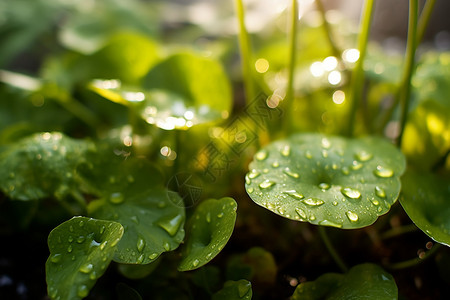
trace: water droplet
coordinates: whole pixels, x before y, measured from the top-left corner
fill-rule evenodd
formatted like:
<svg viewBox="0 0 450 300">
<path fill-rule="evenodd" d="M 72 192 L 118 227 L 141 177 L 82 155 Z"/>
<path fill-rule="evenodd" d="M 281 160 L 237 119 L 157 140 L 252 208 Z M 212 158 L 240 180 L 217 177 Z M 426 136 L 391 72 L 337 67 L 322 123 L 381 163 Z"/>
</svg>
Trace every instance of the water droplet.
<svg viewBox="0 0 450 300">
<path fill-rule="evenodd" d="M 363 162 L 370 160 L 373 156 L 372 154 L 366 151 L 362 150 L 355 154 L 355 158 L 360 161 Z"/>
<path fill-rule="evenodd" d="M 162 218 L 157 221 L 157 225 L 164 229 L 169 235 L 174 236 L 178 231 L 180 227 L 184 220 L 184 219 L 183 215 L 179 214 L 178 214 Z"/>
<path fill-rule="evenodd" d="M 359 218 L 357 214 L 351 211 L 347 211 L 346 214 L 348 218 L 351 222 L 355 222 L 358 221 Z"/>
<path fill-rule="evenodd" d="M 337 206 L 338 204 L 338 202 L 336 201 L 334 201 L 332 202 L 333 206 Z"/>
<path fill-rule="evenodd" d="M 83 298 L 87 296 L 89 292 L 88 287 L 86 285 L 83 285 L 79 286 L 77 290 L 77 294 L 78 296 Z"/>
<path fill-rule="evenodd" d="M 111 203 L 115 204 L 119 204 L 123 202 L 124 201 L 124 197 L 122 193 L 118 192 L 116 192 L 111 194 L 109 199 Z"/>
<path fill-rule="evenodd" d="M 153 254 L 149 255 L 149 259 L 153 260 L 154 259 L 158 257 L 158 254 L 156 253 L 151 253 Z"/>
<path fill-rule="evenodd" d="M 68 238 L 68 242 L 71 243 L 72 243 L 74 239 L 72 238 L 74 237 L 70 236 Z"/>
<path fill-rule="evenodd" d="M 285 157 L 287 157 L 291 154 L 290 153 L 291 150 L 289 145 L 284 145 L 280 151 L 281 155 Z"/>
<path fill-rule="evenodd" d="M 222 218 L 224 215 L 223 211 L 221 214 L 220 212 L 217 216 L 218 218 Z"/>
<path fill-rule="evenodd" d="M 249 282 L 240 282 L 238 285 L 238 290 L 239 298 L 243 298 L 249 291 L 251 287 L 251 283 Z"/>
<path fill-rule="evenodd" d="M 69 226 L 69 231 L 71 232 L 75 231 L 74 230 L 72 225 Z"/>
<path fill-rule="evenodd" d="M 280 165 L 278 161 L 274 161 L 272 164 L 272 167 L 277 168 L 280 166 Z"/>
<path fill-rule="evenodd" d="M 210 212 L 207 212 L 206 217 L 206 222 L 209 223 L 211 222 L 211 216 Z"/>
<path fill-rule="evenodd" d="M 86 263 L 82 265 L 79 269 L 80 272 L 88 274 L 93 270 L 93 264 L 89 263 Z"/>
<path fill-rule="evenodd" d="M 111 247 L 113 247 L 117 245 L 120 240 L 120 238 L 118 238 L 111 243 Z"/>
<path fill-rule="evenodd" d="M 348 175 L 349 173 L 349 169 L 347 167 L 343 167 L 341 170 L 341 171 L 344 175 Z"/>
<path fill-rule="evenodd" d="M 140 264 L 144 261 L 144 254 L 141 254 L 137 259 L 137 263 Z"/>
<path fill-rule="evenodd" d="M 296 191 L 297 190 L 289 190 L 281 192 L 285 194 L 286 194 L 295 199 L 300 200 L 304 198 L 304 196 Z"/>
<path fill-rule="evenodd" d="M 77 243 L 80 244 L 82 244 L 85 240 L 86 238 L 83 236 L 79 236 L 77 239 Z"/>
<path fill-rule="evenodd" d="M 247 190 L 248 193 L 251 194 L 252 194 L 254 190 L 253 187 L 249 187 Z"/>
<path fill-rule="evenodd" d="M 376 169 L 374 170 L 374 174 L 379 177 L 384 178 L 388 178 L 393 176 L 394 172 L 393 170 L 382 166 L 378 165 Z"/>
<path fill-rule="evenodd" d="M 285 212 L 283 208 L 282 207 L 278 207 L 278 212 L 282 215 L 284 215 Z"/>
<path fill-rule="evenodd" d="M 316 218 L 314 214 L 311 214 L 309 219 L 310 221 L 314 221 Z"/>
<path fill-rule="evenodd" d="M 251 179 L 257 178 L 260 174 L 256 169 L 252 169 L 248 174 L 248 177 Z"/>
<path fill-rule="evenodd" d="M 170 250 L 170 246 L 168 242 L 165 242 L 163 246 L 166 251 L 169 251 Z"/>
<path fill-rule="evenodd" d="M 139 224 L 139 220 L 137 216 L 131 216 L 130 218 L 135 224 Z"/>
<path fill-rule="evenodd" d="M 331 145 L 330 141 L 326 138 L 322 138 L 321 143 L 322 147 L 326 149 L 328 149 L 332 146 Z"/>
<path fill-rule="evenodd" d="M 137 242 L 136 246 L 137 244 L 137 248 L 139 252 L 142 252 L 144 248 L 146 243 L 145 243 L 144 239 L 140 238 L 138 238 Z"/>
<path fill-rule="evenodd" d="M 166 203 L 164 201 L 160 201 L 158 204 L 158 208 L 162 208 L 166 207 Z"/>
<path fill-rule="evenodd" d="M 326 183 L 321 183 L 317 186 L 323 190 L 328 190 L 330 188 L 330 184 Z"/>
<path fill-rule="evenodd" d="M 197 267 L 199 264 L 199 260 L 197 259 L 195 259 L 192 264 L 194 266 L 192 267 Z"/>
<path fill-rule="evenodd" d="M 301 209 L 299 208 L 295 208 L 295 210 L 299 216 L 303 219 L 306 219 L 307 217 L 306 213 Z"/>
<path fill-rule="evenodd" d="M 67 249 L 67 252 L 70 253 L 74 250 L 73 249 L 72 245 L 69 245 Z"/>
<path fill-rule="evenodd" d="M 109 241 L 105 241 L 101 243 L 99 247 L 100 247 L 100 250 L 104 250 L 105 247 L 108 242 Z"/>
<path fill-rule="evenodd" d="M 96 280 L 97 279 L 97 275 L 95 271 L 91 272 L 91 274 L 89 275 L 89 279 L 92 280 Z"/>
<path fill-rule="evenodd" d="M 53 263 L 57 263 L 61 261 L 62 257 L 62 255 L 60 254 L 55 254 L 51 256 L 50 261 Z"/>
<path fill-rule="evenodd" d="M 266 180 L 260 183 L 259 186 L 262 189 L 266 189 L 270 188 L 274 185 L 276 184 L 276 183 L 267 179 Z"/>
<path fill-rule="evenodd" d="M 100 234 L 103 234 L 106 228 L 103 224 L 102 227 L 100 229 Z"/>
<path fill-rule="evenodd" d="M 356 160 L 352 162 L 352 164 L 351 168 L 354 170 L 358 170 L 362 168 L 363 166 L 363 164 L 358 161 L 356 161 Z"/>
<path fill-rule="evenodd" d="M 359 199 L 361 197 L 361 193 L 357 190 L 352 188 L 346 187 L 341 189 L 341 193 L 345 196 L 354 199 Z"/>
<path fill-rule="evenodd" d="M 382 198 L 386 198 L 386 194 L 384 189 L 378 186 L 376 186 L 375 189 L 375 193 L 378 197 Z"/>
<path fill-rule="evenodd" d="M 305 157 L 308 159 L 312 159 L 312 155 L 310 151 L 308 149 L 305 153 Z"/>
<path fill-rule="evenodd" d="M 265 160 L 268 156 L 268 152 L 266 150 L 262 150 L 260 151 L 255 154 L 255 158 L 260 161 L 261 161 Z"/>
<path fill-rule="evenodd" d="M 332 164 L 332 169 L 335 170 L 339 169 L 338 168 L 338 165 L 335 163 Z"/>
<path fill-rule="evenodd" d="M 324 158 L 328 158 L 328 151 L 326 150 L 322 150 L 321 154 L 322 152 L 322 157 Z"/>
<path fill-rule="evenodd" d="M 285 174 L 291 177 L 296 179 L 299 178 L 299 174 L 290 170 L 289 168 L 285 168 L 283 171 Z"/>
<path fill-rule="evenodd" d="M 324 201 L 320 199 L 316 198 L 308 198 L 301 201 L 307 205 L 312 206 L 319 206 L 324 204 Z"/>
<path fill-rule="evenodd" d="M 340 224 L 324 219 L 326 220 L 323 220 L 318 223 L 319 225 L 328 226 L 339 228 L 343 227 L 342 226 L 342 224 Z"/>
<path fill-rule="evenodd" d="M 372 199 L 371 202 L 376 206 L 378 206 L 380 204 L 378 200 L 374 199 Z"/>
</svg>

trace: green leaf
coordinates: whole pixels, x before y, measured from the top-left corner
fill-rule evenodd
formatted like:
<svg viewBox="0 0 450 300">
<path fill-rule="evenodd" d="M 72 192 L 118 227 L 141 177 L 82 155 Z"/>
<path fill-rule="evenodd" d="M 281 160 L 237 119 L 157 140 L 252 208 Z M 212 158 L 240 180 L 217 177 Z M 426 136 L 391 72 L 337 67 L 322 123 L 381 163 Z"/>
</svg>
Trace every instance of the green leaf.
<svg viewBox="0 0 450 300">
<path fill-rule="evenodd" d="M 93 148 L 93 143 L 83 140 L 76 140 L 68 137 L 58 132 L 50 133 L 46 132 L 33 135 L 25 138 L 10 146 L 0 154 L 0 159 L 3 163 L 0 173 L 0 189 L 12 199 L 25 200 L 33 200 L 53 196 L 59 199 L 63 198 L 68 194 L 77 189 L 77 181 L 74 177 L 76 167 L 80 164 L 85 161 L 85 153 L 89 148 Z"/>
<path fill-rule="evenodd" d="M 252 293 L 251 282 L 244 280 L 237 281 L 227 281 L 224 285 L 223 289 L 219 291 L 212 296 L 212 300 L 237 300 L 244 299 L 248 300 L 252 299 Z"/>
<path fill-rule="evenodd" d="M 374 264 L 367 263 L 355 266 L 347 273 L 343 275 L 334 273 L 328 273 L 321 276 L 313 282 L 306 282 L 298 285 L 292 297 L 292 300 L 320 300 L 324 299 L 328 300 L 349 299 L 398 299 L 398 290 L 394 278 L 380 267 Z"/>
<path fill-rule="evenodd" d="M 174 201 L 169 199 L 169 193 L 163 188 L 157 189 L 150 189 L 146 191 L 140 191 L 134 195 L 124 196 L 119 192 L 115 192 L 104 198 L 91 202 L 88 207 L 89 215 L 98 218 L 117 221 L 123 225 L 126 230 L 124 235 L 118 246 L 114 259 L 116 261 L 122 263 L 147 264 L 157 259 L 161 253 L 169 251 L 175 250 L 184 239 L 184 207 L 174 205 Z"/>
<path fill-rule="evenodd" d="M 241 278 L 246 279 L 252 282 L 254 286 L 258 286 L 258 285 L 266 287 L 274 284 L 276 280 L 277 266 L 274 257 L 271 253 L 260 247 L 253 247 L 243 254 L 231 258 L 227 264 L 227 278 L 230 279 L 236 280 Z"/>
<path fill-rule="evenodd" d="M 188 127 L 201 123 L 213 121 L 228 117 L 232 103 L 230 83 L 226 74 L 221 65 L 213 59 L 190 53 L 174 54 L 152 68 L 143 81 L 144 89 L 152 93 L 139 109 L 142 117 L 149 123 L 164 129 L 169 129 Z M 184 119 L 185 125 L 181 125 Z"/>
<path fill-rule="evenodd" d="M 146 277 L 152 273 L 158 266 L 161 260 L 157 260 L 150 264 L 139 265 L 137 264 L 119 264 L 118 267 L 119 272 L 124 276 L 130 279 L 141 279 Z"/>
<path fill-rule="evenodd" d="M 236 215 L 237 205 L 235 200 L 229 197 L 225 197 L 218 200 L 210 199 L 202 202 L 198 205 L 186 226 L 187 236 L 186 243 L 182 250 L 182 260 L 178 268 L 179 271 L 187 271 L 196 269 L 204 265 L 214 258 L 224 247 L 230 238 L 233 231 L 236 219 Z"/>
<path fill-rule="evenodd" d="M 365 227 L 375 222 L 378 217 L 388 211 L 399 195 L 401 185 L 399 177 L 404 171 L 405 161 L 403 154 L 388 142 L 380 138 L 370 137 L 354 139 L 316 134 L 296 134 L 285 140 L 273 142 L 256 153 L 249 167 L 250 171 L 246 176 L 246 190 L 253 201 L 279 215 L 293 220 L 304 221 L 314 224 L 348 229 Z"/>
<path fill-rule="evenodd" d="M 122 237 L 124 229 L 119 223 L 108 221 L 91 219 L 84 217 L 74 217 L 58 226 L 50 232 L 48 239 L 48 243 L 50 251 L 50 255 L 46 263 L 46 275 L 48 287 L 48 292 L 51 299 L 81 299 L 86 297 L 98 278 L 104 273 L 110 262 L 116 249 L 118 243 Z"/>
<path fill-rule="evenodd" d="M 448 180 L 430 173 L 422 173 L 408 170 L 402 178 L 402 183 L 403 187 L 400 202 L 408 215 L 415 224 L 424 232 L 434 240 L 445 245 L 450 246 L 450 187 Z"/>
</svg>

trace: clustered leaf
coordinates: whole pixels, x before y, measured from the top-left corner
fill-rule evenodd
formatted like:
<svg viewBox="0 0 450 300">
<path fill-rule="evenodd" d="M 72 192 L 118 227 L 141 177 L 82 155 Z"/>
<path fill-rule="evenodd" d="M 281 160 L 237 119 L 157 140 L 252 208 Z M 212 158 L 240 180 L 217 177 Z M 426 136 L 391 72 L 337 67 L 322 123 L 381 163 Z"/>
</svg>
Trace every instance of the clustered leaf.
<svg viewBox="0 0 450 300">
<path fill-rule="evenodd" d="M 296 134 L 285 140 L 273 142 L 256 153 L 246 176 L 246 190 L 253 201 L 279 215 L 293 220 L 304 221 L 317 225 L 330 226 L 347 229 L 364 227 L 374 223 L 379 216 L 388 212 L 392 204 L 397 200 L 401 186 L 399 177 L 405 170 L 405 160 L 403 154 L 390 143 L 380 138 L 370 137 L 354 139 L 316 134 Z"/>
</svg>

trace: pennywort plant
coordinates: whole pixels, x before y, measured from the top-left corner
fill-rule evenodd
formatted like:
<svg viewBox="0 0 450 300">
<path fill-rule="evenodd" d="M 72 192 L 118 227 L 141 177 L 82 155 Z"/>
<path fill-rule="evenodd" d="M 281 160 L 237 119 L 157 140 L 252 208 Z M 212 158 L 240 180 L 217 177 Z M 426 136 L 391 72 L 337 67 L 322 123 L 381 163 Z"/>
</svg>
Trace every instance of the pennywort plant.
<svg viewBox="0 0 450 300">
<path fill-rule="evenodd" d="M 404 58 L 389 58 L 370 38 L 376 0 L 365 0 L 358 34 L 352 33 L 346 20 L 333 21 L 320 0 L 314 2 L 314 17 L 303 16 L 303 2 L 292 0 L 263 33 L 248 27 L 248 2 L 239 0 L 233 2 L 237 34 L 218 33 L 189 14 L 192 19 L 180 20 L 181 28 L 165 21 L 161 11 L 181 8 L 165 2 L 153 5 L 131 0 L 126 7 L 119 1 L 97 2 L 83 9 L 67 2 L 34 1 L 32 7 L 43 11 L 42 29 L 27 24 L 26 0 L 20 0 L 8 10 L 11 26 L 0 30 L 7 42 L 0 45 L 1 56 L 10 59 L 35 39 L 51 39 L 54 46 L 50 53 L 40 56 L 39 70 L 32 75 L 10 70 L 0 70 L 0 182 L 2 215 L 7 221 L 1 236 L 12 244 L 17 233 L 33 239 L 48 237 L 40 273 L 45 269 L 46 294 L 51 299 L 115 298 L 122 299 L 336 299 L 355 298 L 394 299 L 406 296 L 405 269 L 418 267 L 425 259 L 448 263 L 447 247 L 450 243 L 448 220 L 450 134 L 448 88 L 450 53 L 418 50 L 436 1 L 428 0 L 420 15 L 418 0 L 410 0 L 407 42 Z M 412 232 L 432 241 L 415 257 L 401 245 L 388 249 L 387 243 L 392 237 L 403 238 Z M 57 31 L 56 36 L 43 34 L 48 27 Z M 6 31 L 12 31 L 22 43 L 16 43 Z M 0 68 L 9 69 L 4 59 L 0 59 Z M 2 283 L 13 282 L 5 272 Z"/>
</svg>

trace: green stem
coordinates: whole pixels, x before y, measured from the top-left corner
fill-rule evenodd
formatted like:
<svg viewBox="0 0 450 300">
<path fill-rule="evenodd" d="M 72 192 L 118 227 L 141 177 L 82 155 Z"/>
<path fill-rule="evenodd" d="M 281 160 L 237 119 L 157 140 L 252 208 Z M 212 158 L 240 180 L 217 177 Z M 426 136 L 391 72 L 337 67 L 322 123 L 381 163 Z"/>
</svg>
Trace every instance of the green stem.
<svg viewBox="0 0 450 300">
<path fill-rule="evenodd" d="M 286 96 L 284 100 L 284 107 L 288 113 L 288 117 L 283 117 L 283 125 L 285 132 L 289 132 L 291 121 L 291 115 L 294 98 L 294 77 L 296 61 L 296 57 L 297 35 L 298 13 L 298 4 L 297 0 L 292 0 L 291 15 L 290 45 L 289 61 L 288 70 L 288 82 L 287 87 Z"/>
<path fill-rule="evenodd" d="M 330 254 L 336 263 L 339 267 L 344 273 L 348 271 L 348 268 L 341 258 L 336 250 L 332 244 L 328 236 L 324 227 L 325 226 L 319 226 L 318 229 L 321 238 Z"/>
<path fill-rule="evenodd" d="M 399 88 L 399 102 L 401 106 L 400 128 L 400 132 L 399 136 L 397 140 L 397 146 L 401 146 L 404 130 L 406 123 L 407 119 L 410 100 L 411 88 L 411 77 L 412 77 L 415 59 L 415 55 L 417 44 L 417 31 L 418 9 L 418 0 L 410 0 L 408 28 L 408 33 L 406 53 L 405 64 L 404 68 L 401 82 Z"/>
<path fill-rule="evenodd" d="M 423 39 L 424 35 L 430 19 L 436 0 L 427 0 L 420 16 L 419 23 L 418 21 L 417 38 L 417 45 L 420 44 Z"/>
<path fill-rule="evenodd" d="M 57 102 L 65 109 L 71 113 L 76 117 L 95 130 L 98 126 L 98 121 L 96 115 L 79 101 L 73 98 L 69 98 L 67 99 L 56 99 Z"/>
<path fill-rule="evenodd" d="M 374 8 L 374 0 L 367 0 L 364 7 L 362 16 L 360 33 L 358 43 L 358 48 L 360 56 L 356 64 L 352 74 L 349 98 L 350 106 L 351 104 L 347 134 L 348 136 L 352 136 L 354 132 L 354 128 L 356 120 L 356 112 L 358 108 L 359 100 L 362 96 L 363 87 L 364 83 L 364 74 L 363 65 L 367 50 L 368 38 L 369 38 L 371 22 L 372 20 Z"/>
<path fill-rule="evenodd" d="M 418 265 L 435 254 L 441 247 L 441 244 L 437 243 L 429 250 L 428 250 L 422 258 L 417 257 L 413 259 L 401 262 L 386 265 L 386 268 L 393 270 L 398 270 L 413 267 Z"/>
<path fill-rule="evenodd" d="M 326 36 L 333 53 L 333 54 L 339 61 L 342 52 L 338 47 L 336 43 L 335 44 L 335 39 L 333 33 L 329 24 L 326 20 L 326 13 L 322 0 L 316 0 L 316 4 L 317 8 L 321 14 L 322 15 L 323 23 L 323 27 L 325 30 Z"/>
<path fill-rule="evenodd" d="M 239 23 L 239 41 L 241 57 L 241 61 L 243 76 L 246 99 L 246 103 L 250 103 L 256 96 L 255 87 L 252 74 L 252 63 L 253 61 L 249 35 L 246 28 L 245 21 L 245 11 L 244 6 L 242 0 L 235 0 L 236 10 L 237 15 Z"/>
<path fill-rule="evenodd" d="M 414 224 L 410 224 L 404 226 L 392 228 L 393 229 L 388 230 L 382 234 L 380 236 L 381 239 L 387 239 L 391 238 L 408 233 L 414 232 L 418 230 L 417 226 Z"/>
</svg>

